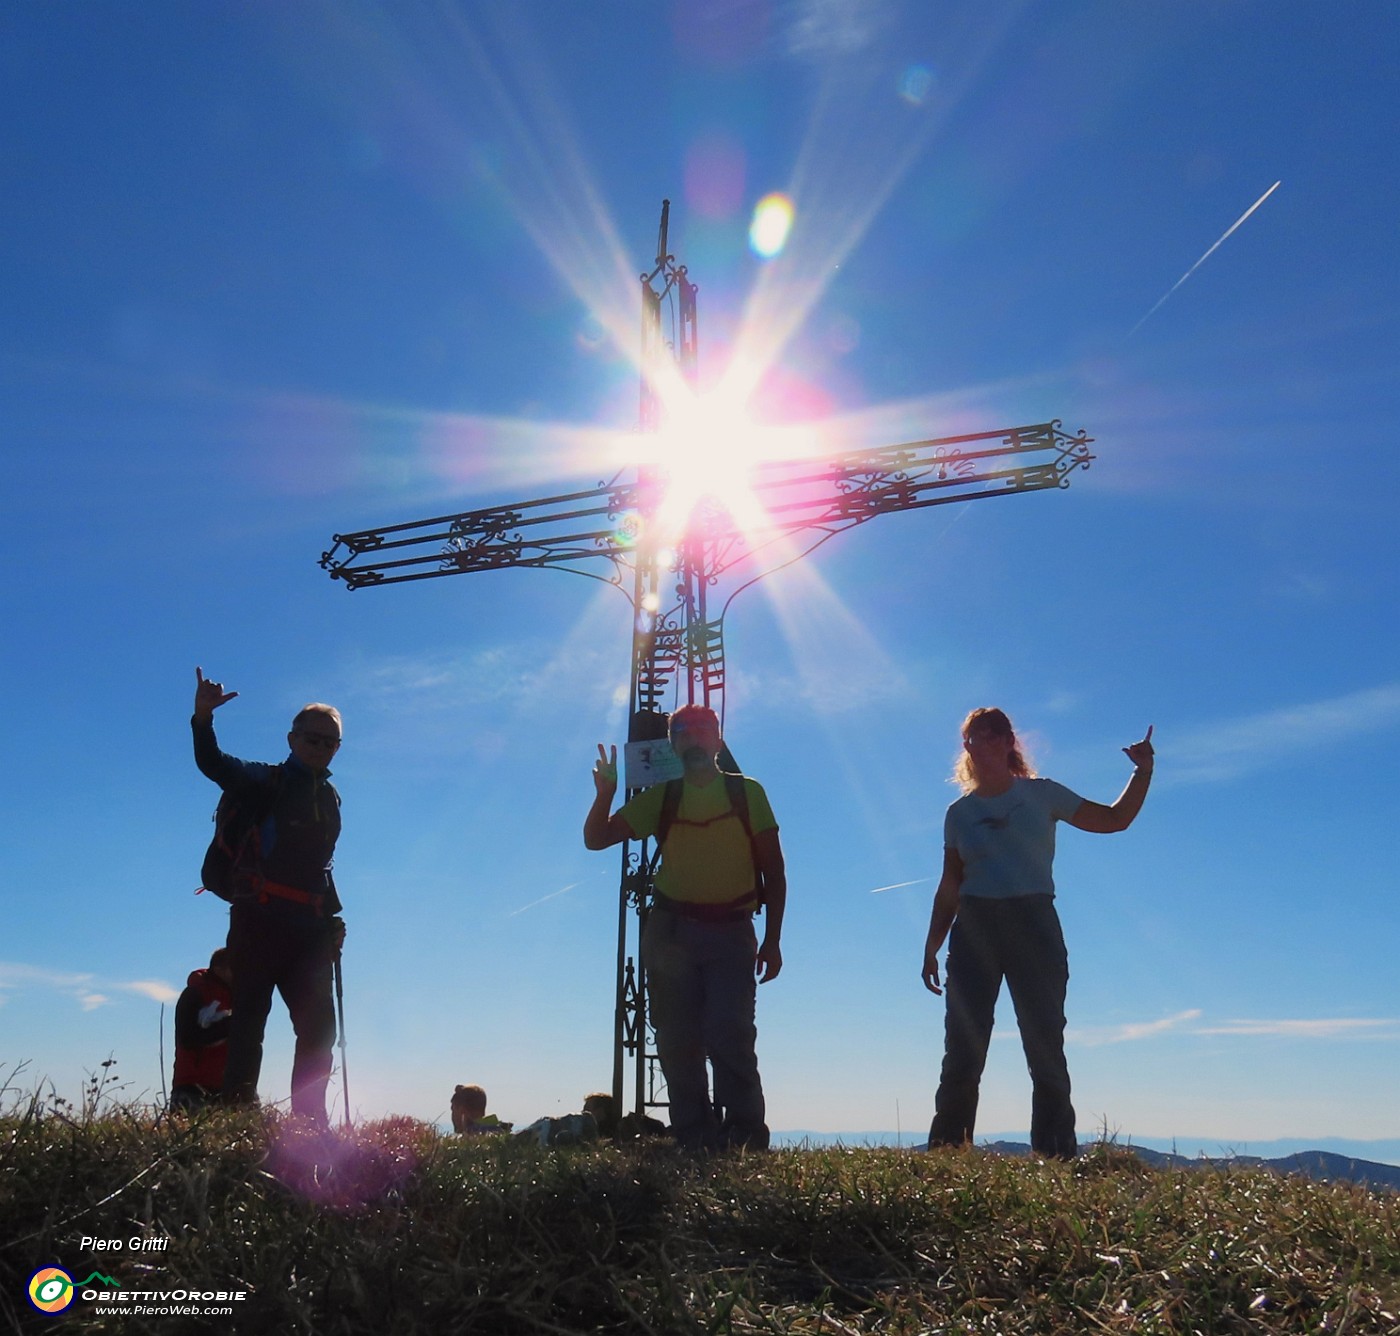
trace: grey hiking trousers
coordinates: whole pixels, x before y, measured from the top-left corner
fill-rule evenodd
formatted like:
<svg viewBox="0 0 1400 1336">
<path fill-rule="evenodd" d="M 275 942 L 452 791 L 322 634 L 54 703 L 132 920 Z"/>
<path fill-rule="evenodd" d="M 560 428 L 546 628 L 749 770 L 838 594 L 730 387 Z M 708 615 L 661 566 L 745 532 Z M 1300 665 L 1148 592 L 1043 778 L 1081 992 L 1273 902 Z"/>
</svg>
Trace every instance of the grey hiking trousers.
<svg viewBox="0 0 1400 1336">
<path fill-rule="evenodd" d="M 750 914 L 729 922 L 701 922 L 664 909 L 651 909 L 642 938 L 642 957 L 647 973 L 650 1018 L 655 1031 L 657 1051 L 668 1088 L 672 1132 L 679 1144 L 698 1148 L 743 1144 L 766 1150 L 768 1142 L 763 1093 L 756 1055 L 755 994 L 756 935 Z M 714 1073 L 714 1096 L 711 1102 L 707 1059 Z"/>
<path fill-rule="evenodd" d="M 1075 1113 L 1070 1100 L 1070 1080 L 1064 1055 L 1065 1003 L 1068 978 L 1067 952 L 1052 895 L 1039 894 L 1005 898 L 963 896 L 950 936 L 946 988 L 945 1049 L 929 1145 L 960 1145 L 973 1139 L 981 1078 L 993 1027 L 995 1005 L 1004 977 L 1011 993 L 1032 1084 L 1031 1142 L 1034 1153 L 1069 1159 L 1076 1154 Z"/>
</svg>

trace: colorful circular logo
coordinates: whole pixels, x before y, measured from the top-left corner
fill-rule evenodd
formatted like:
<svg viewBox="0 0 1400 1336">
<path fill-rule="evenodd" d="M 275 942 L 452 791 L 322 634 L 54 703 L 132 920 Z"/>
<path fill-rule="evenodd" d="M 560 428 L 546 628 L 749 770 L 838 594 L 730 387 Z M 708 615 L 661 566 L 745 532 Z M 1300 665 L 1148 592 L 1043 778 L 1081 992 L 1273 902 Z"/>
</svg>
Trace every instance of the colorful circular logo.
<svg viewBox="0 0 1400 1336">
<path fill-rule="evenodd" d="M 72 1302 L 75 1292 L 73 1281 L 65 1271 L 56 1267 L 46 1267 L 35 1272 L 29 1281 L 28 1292 L 30 1300 L 38 1310 L 48 1313 L 57 1313 L 65 1309 Z"/>
</svg>

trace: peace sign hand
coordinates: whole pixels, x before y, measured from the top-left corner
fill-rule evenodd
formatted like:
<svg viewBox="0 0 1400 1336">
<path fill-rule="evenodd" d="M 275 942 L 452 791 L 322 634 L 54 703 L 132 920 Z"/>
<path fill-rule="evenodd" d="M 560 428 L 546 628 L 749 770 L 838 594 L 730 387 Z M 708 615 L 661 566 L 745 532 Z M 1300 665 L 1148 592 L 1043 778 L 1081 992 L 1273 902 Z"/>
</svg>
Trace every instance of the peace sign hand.
<svg viewBox="0 0 1400 1336">
<path fill-rule="evenodd" d="M 1140 741 L 1122 749 L 1127 756 L 1137 769 L 1150 773 L 1154 764 L 1154 751 L 1151 741 L 1153 726 L 1149 725 L 1145 737 Z"/>
<path fill-rule="evenodd" d="M 213 711 L 236 697 L 240 693 L 234 692 L 225 692 L 222 683 L 204 679 L 201 668 L 196 666 L 197 682 L 194 707 L 195 717 L 202 723 L 212 722 Z"/>
<path fill-rule="evenodd" d="M 615 745 L 606 751 L 603 744 L 598 744 L 598 758 L 594 765 L 593 776 L 597 793 L 611 797 L 616 791 L 618 782 L 617 759 L 617 749 Z"/>
</svg>

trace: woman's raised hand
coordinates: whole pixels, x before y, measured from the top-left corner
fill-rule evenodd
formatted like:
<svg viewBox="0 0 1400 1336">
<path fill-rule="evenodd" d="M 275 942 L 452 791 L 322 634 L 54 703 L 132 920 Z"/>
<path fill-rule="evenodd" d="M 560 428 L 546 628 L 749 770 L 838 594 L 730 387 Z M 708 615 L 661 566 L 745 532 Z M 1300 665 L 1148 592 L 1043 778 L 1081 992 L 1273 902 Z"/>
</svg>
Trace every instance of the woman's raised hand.
<svg viewBox="0 0 1400 1336">
<path fill-rule="evenodd" d="M 1145 737 L 1140 741 L 1122 749 L 1137 769 L 1149 771 L 1153 768 L 1154 760 L 1154 751 L 1151 741 L 1154 726 L 1149 725 Z"/>
</svg>

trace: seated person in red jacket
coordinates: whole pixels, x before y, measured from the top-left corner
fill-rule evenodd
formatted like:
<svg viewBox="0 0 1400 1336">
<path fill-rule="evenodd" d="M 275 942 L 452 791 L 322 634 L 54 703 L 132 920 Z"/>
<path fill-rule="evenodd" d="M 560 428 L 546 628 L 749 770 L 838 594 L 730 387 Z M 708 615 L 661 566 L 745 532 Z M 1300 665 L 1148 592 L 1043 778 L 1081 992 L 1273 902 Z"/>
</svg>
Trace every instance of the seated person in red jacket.
<svg viewBox="0 0 1400 1336">
<path fill-rule="evenodd" d="M 223 1084 L 232 996 L 231 991 L 232 976 L 231 957 L 227 947 L 213 951 L 208 967 L 191 972 L 185 989 L 178 1000 L 175 1013 L 175 1062 L 170 1105 L 171 1109 L 195 1110 L 217 1101 Z"/>
</svg>

